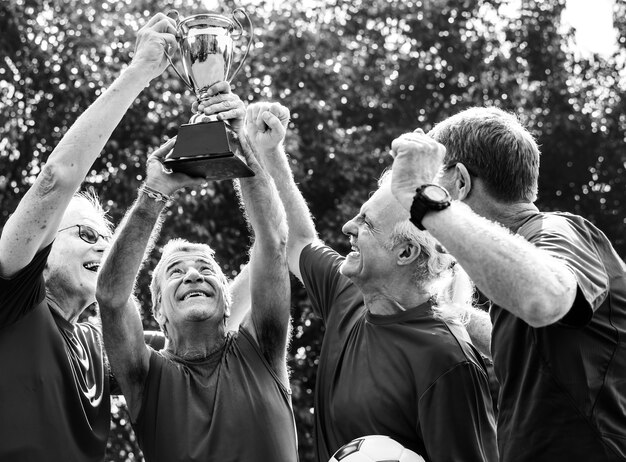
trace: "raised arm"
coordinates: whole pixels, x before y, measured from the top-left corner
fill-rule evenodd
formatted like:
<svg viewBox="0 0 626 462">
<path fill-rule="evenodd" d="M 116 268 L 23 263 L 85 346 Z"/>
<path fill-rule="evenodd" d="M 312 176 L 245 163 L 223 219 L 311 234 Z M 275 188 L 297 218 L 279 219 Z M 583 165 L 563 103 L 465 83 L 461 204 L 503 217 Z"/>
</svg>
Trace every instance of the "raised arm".
<svg viewBox="0 0 626 462">
<path fill-rule="evenodd" d="M 260 145 L 257 148 L 264 167 L 272 177 L 275 183 L 286 212 L 289 231 L 287 245 L 287 251 L 289 267 L 292 273 L 302 280 L 299 267 L 299 260 L 302 249 L 307 245 L 318 240 L 318 237 L 313 220 L 306 202 L 294 180 L 282 142 L 275 144 Z M 251 105 L 246 116 L 246 126 L 260 133 L 270 132 L 269 123 L 276 116 L 285 127 L 289 119 L 289 111 L 278 103 L 268 104 Z"/>
<path fill-rule="evenodd" d="M 144 341 L 141 317 L 133 296 L 136 278 L 145 255 L 149 253 L 160 229 L 160 215 L 166 203 L 158 198 L 168 196 L 184 185 L 198 184 L 201 180 L 190 178 L 182 174 L 168 174 L 163 171 L 161 161 L 165 155 L 173 146 L 175 140 L 170 140 L 152 154 L 148 161 L 146 184 L 140 190 L 138 198 L 126 215 L 115 236 L 110 250 L 105 257 L 99 275 L 96 295 L 100 308 L 105 346 L 113 371 L 128 402 L 132 418 L 136 418 L 140 407 L 143 382 L 149 368 L 149 351 Z"/>
<path fill-rule="evenodd" d="M 576 294 L 576 281 L 574 275 L 562 262 L 496 223 L 476 214 L 466 204 L 453 200 L 451 206 L 442 211 L 427 213 L 422 221 L 423 226 L 457 259 L 483 294 L 495 303 L 535 327 L 547 326 L 561 319 L 573 305 Z M 392 179 L 392 191 L 404 208 L 410 210 L 416 189 L 423 184 L 432 183 L 441 167 L 445 151 L 444 147 L 423 133 L 417 132 L 401 136 L 391 144 L 395 155 Z"/>
<path fill-rule="evenodd" d="M 115 81 L 75 122 L 52 153 L 33 185 L 25 195 L 3 229 L 0 239 L 0 277 L 11 277 L 27 265 L 38 251 L 52 242 L 64 213 L 73 195 L 80 185 L 114 129 L 136 97 L 149 82 L 167 67 L 164 51 L 166 45 L 176 47 L 174 20 L 158 13 L 138 33 L 135 54 L 131 64 Z"/>
<path fill-rule="evenodd" d="M 243 322 L 254 334 L 264 354 L 285 384 L 289 385 L 285 358 L 289 326 L 291 297 L 286 245 L 287 239 L 287 225 L 285 212 L 272 178 L 259 162 L 257 149 L 265 147 L 269 144 L 281 143 L 285 135 L 286 127 L 273 112 L 267 119 L 267 130 L 261 132 L 256 129 L 256 125 L 246 122 L 246 131 L 241 137 L 243 151 L 249 166 L 255 173 L 254 177 L 240 179 L 241 197 L 246 211 L 248 220 L 254 233 L 254 243 L 251 250 L 249 268 L 251 307 L 251 313 Z M 246 121 L 257 105 L 253 105 L 248 111 Z M 281 105 L 281 111 L 288 111 Z"/>
</svg>

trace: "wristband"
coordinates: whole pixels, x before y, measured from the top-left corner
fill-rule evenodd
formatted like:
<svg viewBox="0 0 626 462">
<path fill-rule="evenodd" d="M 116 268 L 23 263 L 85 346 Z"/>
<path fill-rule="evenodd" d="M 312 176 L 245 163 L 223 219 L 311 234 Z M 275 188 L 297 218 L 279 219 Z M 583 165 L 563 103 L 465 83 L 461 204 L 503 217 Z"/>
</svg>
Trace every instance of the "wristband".
<svg viewBox="0 0 626 462">
<path fill-rule="evenodd" d="M 171 196 L 166 195 L 156 190 L 151 188 L 144 183 L 137 189 L 142 193 L 146 195 L 150 198 L 158 202 L 161 202 L 167 205 L 172 199 Z"/>
</svg>

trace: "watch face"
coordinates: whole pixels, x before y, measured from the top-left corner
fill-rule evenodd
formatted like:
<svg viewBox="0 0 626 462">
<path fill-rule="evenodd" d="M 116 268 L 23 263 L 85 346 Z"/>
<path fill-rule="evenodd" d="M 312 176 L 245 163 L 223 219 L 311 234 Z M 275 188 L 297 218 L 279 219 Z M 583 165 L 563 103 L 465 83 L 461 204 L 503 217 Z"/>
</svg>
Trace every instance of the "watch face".
<svg viewBox="0 0 626 462">
<path fill-rule="evenodd" d="M 423 189 L 423 193 L 426 198 L 434 202 L 443 202 L 449 200 L 449 196 L 446 190 L 440 186 L 434 185 L 428 185 Z"/>
</svg>

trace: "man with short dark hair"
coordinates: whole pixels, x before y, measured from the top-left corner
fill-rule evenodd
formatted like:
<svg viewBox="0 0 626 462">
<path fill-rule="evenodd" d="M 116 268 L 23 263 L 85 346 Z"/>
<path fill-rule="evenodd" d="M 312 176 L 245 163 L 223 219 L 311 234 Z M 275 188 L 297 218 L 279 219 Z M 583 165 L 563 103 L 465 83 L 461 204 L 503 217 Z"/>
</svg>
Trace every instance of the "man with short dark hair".
<svg viewBox="0 0 626 462">
<path fill-rule="evenodd" d="M 615 461 L 626 458 L 626 267 L 604 234 L 582 217 L 560 212 L 542 213 L 535 206 L 539 165 L 539 150 L 533 138 L 514 116 L 494 108 L 473 108 L 446 119 L 426 135 L 420 130 L 404 135 L 394 142 L 393 193 L 405 209 L 411 211 L 411 221 L 418 227 L 427 229 L 458 259 L 478 287 L 493 303 L 490 313 L 493 322 L 492 349 L 495 369 L 500 385 L 498 439 L 500 459 L 504 462 L 572 460 Z"/>
<path fill-rule="evenodd" d="M 138 94 L 168 66 L 164 47 L 176 47 L 174 20 L 157 13 L 138 33 L 134 57 L 130 65 L 115 81 L 76 121 L 53 151 L 37 178 L 3 228 L 0 243 L 0 461 L 101 461 L 104 457 L 110 422 L 109 382 L 98 329 L 89 323 L 77 323 L 79 315 L 95 302 L 96 272 L 111 235 L 110 227 L 100 207 L 86 196 L 75 194 L 110 135 Z"/>
</svg>

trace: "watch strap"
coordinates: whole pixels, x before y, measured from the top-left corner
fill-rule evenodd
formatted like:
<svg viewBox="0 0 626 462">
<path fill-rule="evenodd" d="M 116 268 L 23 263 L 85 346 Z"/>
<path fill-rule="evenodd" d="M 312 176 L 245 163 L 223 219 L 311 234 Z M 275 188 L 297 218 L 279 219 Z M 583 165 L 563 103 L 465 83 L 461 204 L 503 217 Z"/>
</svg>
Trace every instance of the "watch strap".
<svg viewBox="0 0 626 462">
<path fill-rule="evenodd" d="M 426 231 L 422 224 L 422 220 L 426 214 L 431 211 L 440 211 L 450 206 L 449 196 L 446 190 L 446 195 L 448 195 L 448 200 L 440 201 L 435 201 L 427 197 L 424 193 L 424 188 L 431 186 L 436 186 L 439 188 L 444 189 L 437 185 L 425 184 L 416 189 L 416 192 L 410 210 L 410 220 L 419 230 Z"/>
</svg>

